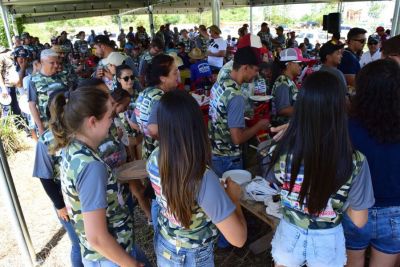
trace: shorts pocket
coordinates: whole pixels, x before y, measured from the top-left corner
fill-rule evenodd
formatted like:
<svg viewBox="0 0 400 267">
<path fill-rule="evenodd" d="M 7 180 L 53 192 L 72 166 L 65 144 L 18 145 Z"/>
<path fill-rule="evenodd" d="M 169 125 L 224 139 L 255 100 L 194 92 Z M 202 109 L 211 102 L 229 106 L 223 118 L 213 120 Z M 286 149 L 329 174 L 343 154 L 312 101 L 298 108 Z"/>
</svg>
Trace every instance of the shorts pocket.
<svg viewBox="0 0 400 267">
<path fill-rule="evenodd" d="M 196 264 L 197 267 L 205 267 L 214 266 L 214 259 L 213 248 L 213 244 L 210 244 L 205 247 L 197 250 L 195 258 Z"/>
<path fill-rule="evenodd" d="M 336 235 L 334 234 L 324 235 L 323 234 L 316 236 L 312 237 L 312 240 L 314 255 L 315 260 L 322 262 L 326 262 L 327 264 L 335 261 L 337 249 L 336 241 Z M 343 248 L 344 246 L 344 241 L 343 243 Z"/>
<path fill-rule="evenodd" d="M 293 253 L 295 249 L 301 234 L 292 226 L 288 223 L 281 221 L 276 232 L 272 241 L 272 246 L 274 250 L 277 250 L 286 253 Z"/>
<path fill-rule="evenodd" d="M 163 242 L 162 238 L 160 237 L 159 237 L 156 243 L 156 247 L 157 265 L 160 266 L 183 266 L 185 261 L 185 257 L 184 253 L 180 254 L 167 247 Z"/>
<path fill-rule="evenodd" d="M 396 240 L 400 240 L 400 216 L 398 217 L 390 218 L 390 224 L 392 232 L 392 238 Z"/>
<path fill-rule="evenodd" d="M 343 227 L 344 234 L 346 238 L 347 239 L 351 239 L 350 238 L 355 241 L 362 242 L 369 242 L 371 233 L 371 222 L 369 217 L 368 220 L 366 224 L 362 227 L 361 228 L 355 225 L 346 212 L 343 215 L 342 225 Z"/>
</svg>

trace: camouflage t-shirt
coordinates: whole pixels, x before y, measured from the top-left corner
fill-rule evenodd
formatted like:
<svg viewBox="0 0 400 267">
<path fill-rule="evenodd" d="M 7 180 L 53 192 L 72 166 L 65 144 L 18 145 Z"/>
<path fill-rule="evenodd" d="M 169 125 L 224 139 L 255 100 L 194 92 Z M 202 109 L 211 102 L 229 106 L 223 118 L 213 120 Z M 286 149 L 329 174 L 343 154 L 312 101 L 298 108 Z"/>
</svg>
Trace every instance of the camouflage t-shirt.
<svg viewBox="0 0 400 267">
<path fill-rule="evenodd" d="M 300 169 L 291 193 L 289 193 L 290 186 L 291 160 L 291 156 L 282 155 L 274 167 L 274 176 L 275 178 L 281 186 L 281 193 L 280 191 L 283 217 L 289 222 L 305 229 L 326 229 L 335 227 L 341 223 L 343 213 L 345 210 L 345 204 L 348 198 L 351 187 L 356 176 L 360 173 L 365 157 L 364 155 L 357 151 L 353 156 L 353 172 L 346 183 L 335 193 L 330 198 L 324 211 L 316 215 L 308 214 L 307 205 L 304 200 L 302 207 L 298 200 L 304 176 L 304 169 L 303 165 Z"/>
<path fill-rule="evenodd" d="M 55 95 L 59 93 L 63 93 L 68 91 L 68 88 L 66 84 L 64 79 L 58 74 L 50 76 L 46 76 L 38 72 L 32 76 L 29 86 L 28 96 L 28 100 L 36 103 L 39 112 L 39 116 L 45 128 L 47 128 L 47 124 L 50 118 L 49 115 L 49 99 Z"/>
<path fill-rule="evenodd" d="M 147 159 L 150 155 L 153 150 L 158 146 L 158 141 L 150 136 L 148 129 L 148 123 L 151 112 L 153 107 L 156 102 L 160 100 L 161 96 L 165 93 L 161 89 L 154 87 L 149 87 L 142 91 L 139 95 L 136 102 L 135 112 L 136 121 L 140 129 L 144 136 L 143 140 L 142 153 L 142 158 Z"/>
<path fill-rule="evenodd" d="M 189 228 L 185 228 L 174 215 L 169 212 L 167 201 L 163 193 L 159 171 L 158 161 L 159 155 L 159 148 L 156 148 L 150 156 L 147 164 L 147 168 L 152 186 L 155 192 L 157 201 L 161 208 L 158 217 L 158 223 L 160 226 L 160 234 L 169 242 L 178 249 L 181 247 L 186 248 L 197 248 L 208 244 L 215 241 L 218 231 L 215 223 L 221 222 L 234 212 L 235 206 L 223 190 L 215 173 L 207 169 L 204 174 L 194 206 L 192 208 L 192 213 L 191 222 Z"/>
<path fill-rule="evenodd" d="M 212 146 L 212 154 L 220 156 L 239 156 L 241 152 L 239 145 L 234 144 L 231 138 L 230 129 L 228 125 L 228 103 L 236 96 L 242 96 L 242 93 L 238 84 L 233 79 L 226 79 L 215 83 L 211 89 L 209 113 L 209 122 L 208 126 L 209 134 Z"/>
<path fill-rule="evenodd" d="M 84 226 L 82 211 L 82 206 L 77 187 L 77 182 L 81 175 L 84 175 L 87 166 L 93 162 L 98 162 L 103 163 L 107 171 L 107 186 L 104 188 L 107 202 L 106 212 L 107 226 L 109 232 L 124 250 L 130 253 L 134 244 L 133 220 L 129 212 L 128 207 L 123 200 L 121 194 L 122 194 L 120 185 L 110 168 L 94 151 L 84 144 L 74 139 L 62 152 L 61 171 L 61 182 L 63 194 L 67 210 L 79 239 L 81 248 L 82 257 L 87 260 L 94 261 L 105 260 L 106 258 L 94 250 L 88 242 Z"/>
<path fill-rule="evenodd" d="M 277 109 L 279 108 L 277 104 L 280 100 L 280 95 L 278 95 L 277 91 L 278 87 L 280 89 L 285 89 L 285 91 L 287 87 L 289 98 L 289 105 L 292 107 L 297 99 L 298 91 L 298 89 L 296 85 L 290 78 L 285 75 L 280 75 L 276 80 L 272 87 L 271 93 L 273 97 L 272 102 L 272 110 L 273 122 L 277 125 L 281 125 L 286 123 L 289 121 L 289 117 L 277 115 L 278 111 Z"/>
</svg>

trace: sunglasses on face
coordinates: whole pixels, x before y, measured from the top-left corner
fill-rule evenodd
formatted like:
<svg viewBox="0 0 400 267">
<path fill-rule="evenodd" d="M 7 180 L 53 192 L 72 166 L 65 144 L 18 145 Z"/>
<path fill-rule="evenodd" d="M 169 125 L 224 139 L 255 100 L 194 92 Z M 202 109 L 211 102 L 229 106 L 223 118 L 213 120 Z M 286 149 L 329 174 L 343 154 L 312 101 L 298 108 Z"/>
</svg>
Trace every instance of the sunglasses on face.
<svg viewBox="0 0 400 267">
<path fill-rule="evenodd" d="M 125 82 L 129 82 L 127 81 L 132 80 L 133 81 L 135 77 L 133 76 L 135 75 L 133 75 L 129 76 L 121 77 L 121 80 L 122 78 Z"/>
<path fill-rule="evenodd" d="M 356 41 L 362 44 L 364 44 L 366 41 L 366 39 L 353 39 L 351 40 Z"/>
</svg>

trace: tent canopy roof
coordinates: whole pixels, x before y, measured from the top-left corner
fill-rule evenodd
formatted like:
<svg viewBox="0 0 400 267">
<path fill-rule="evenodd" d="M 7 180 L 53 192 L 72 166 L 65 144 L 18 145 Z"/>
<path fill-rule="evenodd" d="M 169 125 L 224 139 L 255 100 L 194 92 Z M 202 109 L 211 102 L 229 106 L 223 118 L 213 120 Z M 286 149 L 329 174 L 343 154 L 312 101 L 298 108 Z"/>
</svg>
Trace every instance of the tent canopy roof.
<svg viewBox="0 0 400 267">
<path fill-rule="evenodd" d="M 180 14 L 185 13 L 200 12 L 211 9 L 212 0 L 142 0 L 136 1 L 112 0 L 62 0 L 58 1 L 50 0 L 0 0 L 10 13 L 17 17 L 22 17 L 24 23 L 32 23 L 58 20 L 79 18 L 96 16 L 115 15 L 122 13 L 128 10 L 133 10 L 130 14 L 144 14 L 148 13 L 147 6 L 152 5 L 154 14 Z M 221 9 L 226 8 L 239 7 L 252 5 L 253 6 L 264 6 L 286 4 L 317 3 L 330 2 L 330 0 L 242 0 L 220 0 Z M 361 0 L 343 0 L 343 2 L 352 2 Z"/>
</svg>

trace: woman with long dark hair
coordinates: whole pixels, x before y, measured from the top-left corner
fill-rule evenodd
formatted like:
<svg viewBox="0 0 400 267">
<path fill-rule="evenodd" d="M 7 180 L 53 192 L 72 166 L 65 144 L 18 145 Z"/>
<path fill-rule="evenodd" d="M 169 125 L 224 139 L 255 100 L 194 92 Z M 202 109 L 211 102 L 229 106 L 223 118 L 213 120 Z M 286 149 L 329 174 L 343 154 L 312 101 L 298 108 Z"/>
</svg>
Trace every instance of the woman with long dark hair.
<svg viewBox="0 0 400 267">
<path fill-rule="evenodd" d="M 109 93 L 94 87 L 84 87 L 70 92 L 68 102 L 63 94 L 55 96 L 51 105 L 51 114 L 50 127 L 53 133 L 55 142 L 52 148 L 55 151 L 62 149 L 62 157 L 60 165 L 61 185 L 68 214 L 72 222 L 80 243 L 84 266 L 98 266 L 102 265 L 113 266 L 145 266 L 140 261 L 150 265 L 144 255 L 134 244 L 133 219 L 130 214 L 128 208 L 121 195 L 120 185 L 109 166 L 101 159 L 98 153 L 98 147 L 107 136 L 112 122 L 115 116 Z"/>
<path fill-rule="evenodd" d="M 160 209 L 157 220 L 158 225 L 155 235 L 155 247 L 158 266 L 214 266 L 213 255 L 213 245 L 217 237 L 219 230 L 232 245 L 239 247 L 243 246 L 247 236 L 246 222 L 240 207 L 240 187 L 229 178 L 226 182 L 226 190 L 221 186 L 218 177 L 209 167 L 211 157 L 210 142 L 208 138 L 207 130 L 202 119 L 202 114 L 196 101 L 188 93 L 181 91 L 173 91 L 167 93 L 161 98 L 157 115 L 159 124 L 159 147 L 154 150 L 149 158 L 147 167 Z"/>
<path fill-rule="evenodd" d="M 366 249 L 371 246 L 370 266 L 394 267 L 400 264 L 395 262 L 400 252 L 400 163 L 400 65 L 392 60 L 379 60 L 368 64 L 362 68 L 356 79 L 356 94 L 352 100 L 351 117 L 349 124 L 350 137 L 355 148 L 365 154 L 370 167 L 375 199 L 375 205 L 369 209 L 368 223 L 362 229 L 356 226 L 346 217 L 343 224 L 345 232 L 349 266 L 364 266 Z"/>
<path fill-rule="evenodd" d="M 281 187 L 281 199 L 283 218 L 280 223 L 272 242 L 272 255 L 277 266 L 301 266 L 305 264 L 309 266 L 343 266 L 346 262 L 345 241 L 341 224 L 343 213 L 347 213 L 355 225 L 363 226 L 367 220 L 367 209 L 373 205 L 374 201 L 368 164 L 364 156 L 360 153 L 353 150 L 348 133 L 344 91 L 340 89 L 339 80 L 334 76 L 326 72 L 316 72 L 306 79 L 300 92 L 294 108 L 293 116 L 287 130 L 274 151 L 270 173 L 270 177 L 276 180 Z"/>
</svg>

